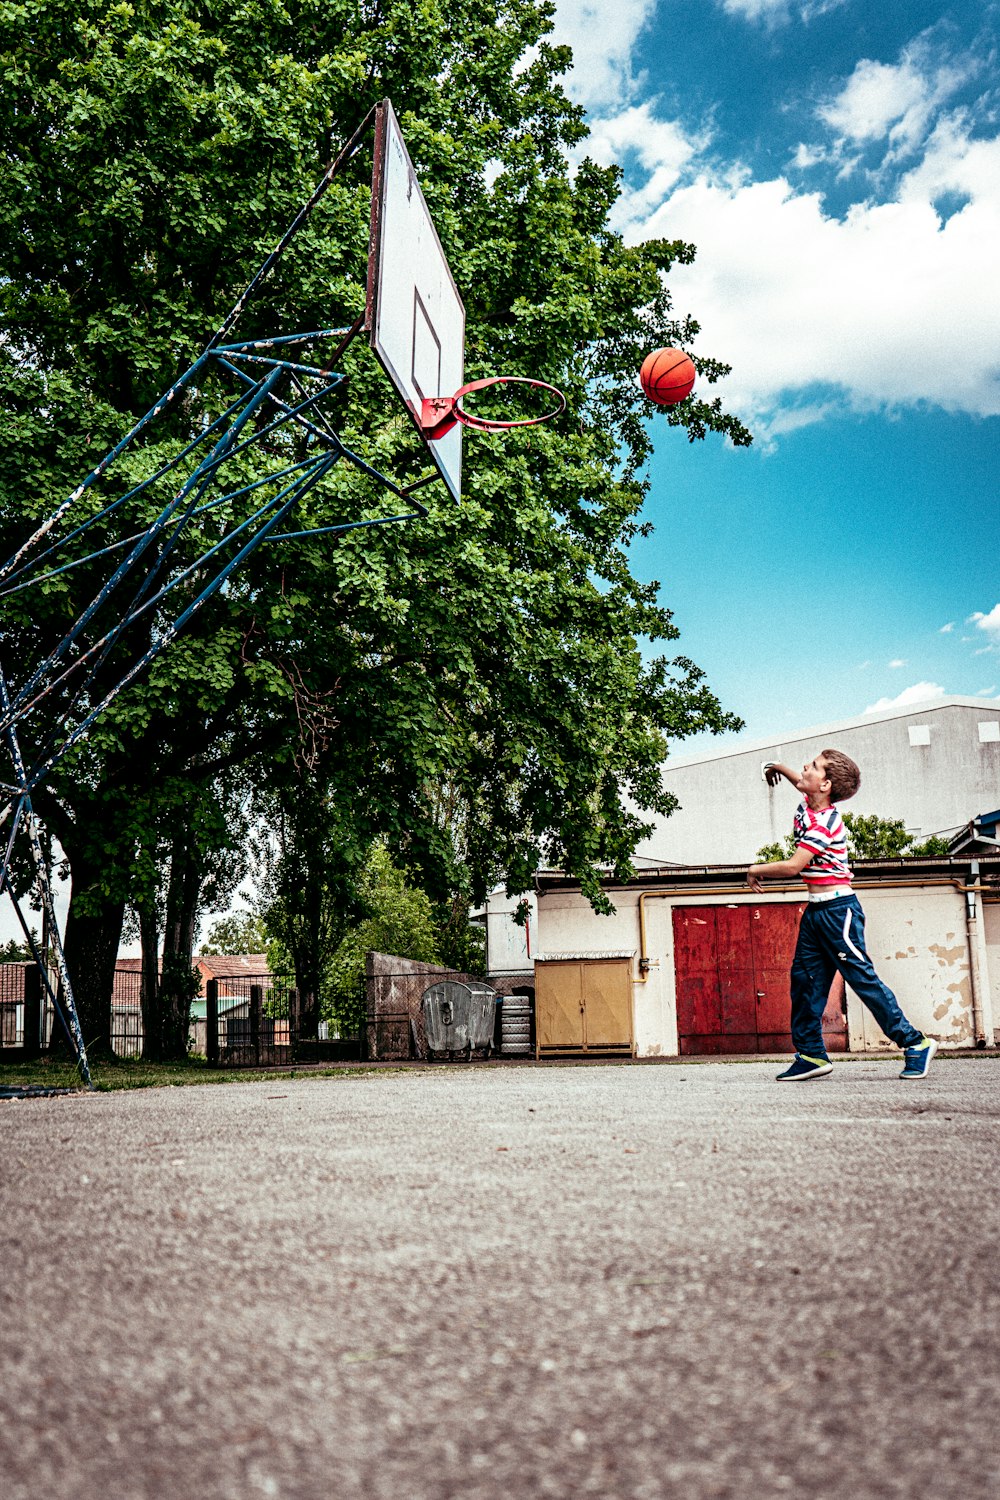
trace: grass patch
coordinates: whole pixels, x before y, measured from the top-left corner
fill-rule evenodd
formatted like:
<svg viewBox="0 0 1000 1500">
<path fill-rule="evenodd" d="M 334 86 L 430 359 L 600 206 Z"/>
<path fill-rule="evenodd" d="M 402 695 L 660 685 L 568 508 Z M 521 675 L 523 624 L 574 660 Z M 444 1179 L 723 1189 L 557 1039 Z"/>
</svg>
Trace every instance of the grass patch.
<svg viewBox="0 0 1000 1500">
<path fill-rule="evenodd" d="M 404 1071 L 383 1067 L 304 1067 L 270 1070 L 229 1069 L 209 1068 L 204 1058 L 192 1058 L 181 1062 L 161 1063 L 147 1062 L 140 1059 L 114 1059 L 110 1061 L 92 1061 L 90 1069 L 95 1089 L 102 1092 L 157 1087 L 180 1087 L 254 1081 L 280 1077 L 282 1081 L 292 1079 L 345 1078 Z M 84 1088 L 75 1063 L 46 1058 L 32 1062 L 0 1064 L 0 1087 Z"/>
</svg>

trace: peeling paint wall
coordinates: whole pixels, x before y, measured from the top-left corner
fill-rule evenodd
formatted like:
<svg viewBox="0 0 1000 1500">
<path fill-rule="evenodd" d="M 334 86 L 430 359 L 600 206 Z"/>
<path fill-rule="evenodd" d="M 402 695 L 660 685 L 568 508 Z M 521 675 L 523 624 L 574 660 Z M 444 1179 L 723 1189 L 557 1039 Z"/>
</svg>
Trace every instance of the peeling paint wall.
<svg viewBox="0 0 1000 1500">
<path fill-rule="evenodd" d="M 876 967 L 914 1025 L 951 1047 L 974 1045 L 972 977 L 966 929 L 964 896 L 952 887 L 872 888 L 859 893 L 867 918 L 867 945 Z M 581 956 L 614 950 L 633 953 L 633 996 L 636 1048 L 639 1056 L 675 1056 L 678 1052 L 672 913 L 674 904 L 689 906 L 801 901 L 801 896 L 703 893 L 690 888 L 645 897 L 647 948 L 651 964 L 645 983 L 639 979 L 639 946 L 638 889 L 610 891 L 617 912 L 610 916 L 597 916 L 577 890 L 542 892 L 538 904 L 538 950 L 552 957 L 559 953 Z M 847 990 L 848 1044 L 851 1050 L 895 1050 L 855 995 Z M 1000 1017 L 1000 904 L 986 907 L 986 935 L 990 958 L 989 973 L 996 1013 Z"/>
<path fill-rule="evenodd" d="M 543 893 L 538 900 L 538 951 L 551 957 L 561 953 L 577 956 L 595 955 L 613 950 L 633 954 L 633 1017 L 637 1056 L 677 1055 L 676 1017 L 673 1009 L 672 954 L 661 957 L 658 903 L 647 905 L 647 918 L 657 920 L 657 945 L 654 957 L 661 959 L 645 983 L 637 982 L 639 951 L 638 890 L 618 891 L 611 893 L 617 911 L 609 916 L 595 914 L 587 900 L 577 891 Z"/>
<path fill-rule="evenodd" d="M 951 887 L 879 888 L 858 892 L 866 914 L 867 949 L 880 976 L 893 991 L 911 1023 L 947 1046 L 972 1046 L 975 1041 L 971 968 L 963 895 Z M 848 988 L 848 1018 L 849 1046 L 853 1050 L 896 1050 L 858 999 Z"/>
</svg>

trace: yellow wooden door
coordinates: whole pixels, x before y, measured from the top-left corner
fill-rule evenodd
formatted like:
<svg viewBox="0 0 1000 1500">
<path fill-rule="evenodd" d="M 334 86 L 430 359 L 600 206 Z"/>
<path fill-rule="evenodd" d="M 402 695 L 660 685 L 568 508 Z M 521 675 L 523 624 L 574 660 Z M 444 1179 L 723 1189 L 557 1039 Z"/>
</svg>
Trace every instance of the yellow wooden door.
<svg viewBox="0 0 1000 1500">
<path fill-rule="evenodd" d="M 577 962 L 547 962 L 536 965 L 535 984 L 536 994 L 535 1001 L 536 1047 L 538 1051 L 555 1048 L 582 1048 L 584 1044 L 583 1003 L 581 964 Z"/>
<path fill-rule="evenodd" d="M 631 963 L 627 960 L 591 961 L 581 965 L 585 1023 L 585 1045 L 587 1049 L 595 1049 L 631 1047 L 632 1037 L 631 1010 L 632 989 L 631 978 Z"/>
</svg>

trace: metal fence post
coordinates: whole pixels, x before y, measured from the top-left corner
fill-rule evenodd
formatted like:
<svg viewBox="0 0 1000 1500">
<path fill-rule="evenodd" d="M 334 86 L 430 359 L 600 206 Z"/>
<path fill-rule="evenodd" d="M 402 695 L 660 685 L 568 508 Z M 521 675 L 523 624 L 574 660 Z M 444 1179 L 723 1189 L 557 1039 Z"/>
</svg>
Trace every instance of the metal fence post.
<svg viewBox="0 0 1000 1500">
<path fill-rule="evenodd" d="M 301 1018 L 302 1011 L 300 990 L 294 986 L 288 991 L 288 1013 L 289 1045 L 293 1050 L 294 1058 L 294 1049 L 300 1038 Z"/>
<path fill-rule="evenodd" d="M 206 1057 L 208 1067 L 218 1067 L 220 1058 L 218 1003 L 218 980 L 213 978 L 208 980 L 206 986 Z"/>
<path fill-rule="evenodd" d="M 38 964 L 28 964 L 24 971 L 23 1012 L 23 1055 L 26 1060 L 38 1058 L 41 1053 L 41 976 Z"/>
<path fill-rule="evenodd" d="M 249 1013 L 249 1036 L 250 1046 L 255 1062 L 259 1062 L 261 1041 L 263 998 L 263 987 L 259 985 L 251 985 L 250 990 Z"/>
</svg>

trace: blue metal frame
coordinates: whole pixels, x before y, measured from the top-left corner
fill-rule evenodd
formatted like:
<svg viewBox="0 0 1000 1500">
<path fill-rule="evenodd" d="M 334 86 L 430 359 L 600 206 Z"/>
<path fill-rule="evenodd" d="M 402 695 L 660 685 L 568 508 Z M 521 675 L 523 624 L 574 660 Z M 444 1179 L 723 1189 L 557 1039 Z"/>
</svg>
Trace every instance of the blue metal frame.
<svg viewBox="0 0 1000 1500">
<path fill-rule="evenodd" d="M 323 408 L 324 400 L 341 390 L 346 377 L 330 368 L 286 358 L 279 351 L 336 340 L 335 364 L 364 325 L 363 316 L 349 329 L 332 328 L 231 342 L 225 341 L 259 287 L 340 170 L 360 151 L 375 115 L 372 110 L 340 152 L 294 220 L 253 277 L 204 351 L 0 568 L 0 600 L 46 584 L 76 568 L 125 552 L 55 647 L 20 676 L 15 690 L 0 669 L 0 740 L 7 746 L 13 778 L 0 784 L 11 800 L 0 812 L 0 827 L 11 824 L 0 870 L 0 892 L 8 891 L 55 1008 L 76 1052 L 81 1077 L 92 1087 L 86 1052 L 55 917 L 31 796 L 122 692 L 165 649 L 190 620 L 259 546 L 425 518 L 428 510 L 411 493 L 437 475 L 403 488 L 344 443 Z M 109 470 L 166 413 L 174 411 L 185 388 L 211 372 L 221 380 L 236 378 L 241 388 L 225 410 L 147 478 L 59 537 L 60 523 Z M 285 530 L 297 504 L 340 462 L 346 462 L 410 505 L 407 511 L 310 528 Z M 197 594 L 173 617 L 158 622 L 156 638 L 137 660 L 129 662 L 95 705 L 90 692 L 126 631 L 196 573 L 210 572 Z M 26 831 L 54 946 L 60 987 L 54 989 L 12 888 L 11 860 L 17 837 Z M 148 525 L 80 557 L 70 550 L 94 526 L 111 518 L 193 460 L 194 467 Z M 223 484 L 226 466 L 286 428 L 298 429 L 310 452 L 300 461 L 228 490 Z M 247 516 L 226 526 L 222 537 L 177 571 L 170 571 L 181 541 L 199 516 L 271 486 L 276 490 Z M 33 765 L 24 765 L 17 733 L 70 678 L 75 679 L 69 702 L 46 724 Z M 85 644 L 85 633 L 92 624 L 100 631 L 98 640 Z M 126 602 L 121 593 L 130 584 L 134 592 Z"/>
</svg>

